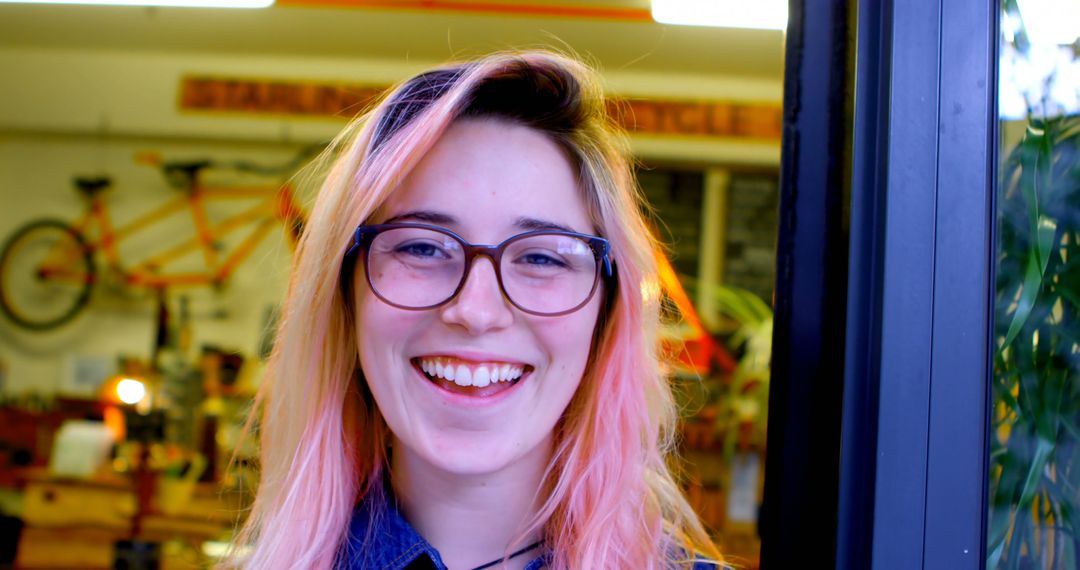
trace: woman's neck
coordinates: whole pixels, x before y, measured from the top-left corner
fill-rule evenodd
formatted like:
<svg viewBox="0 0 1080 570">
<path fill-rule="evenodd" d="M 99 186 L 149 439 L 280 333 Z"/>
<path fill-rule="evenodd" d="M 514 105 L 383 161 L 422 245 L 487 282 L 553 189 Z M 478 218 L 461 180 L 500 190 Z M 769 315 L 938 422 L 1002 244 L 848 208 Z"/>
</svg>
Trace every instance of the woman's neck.
<svg viewBox="0 0 1080 570">
<path fill-rule="evenodd" d="M 467 474 L 451 473 L 440 469 L 412 453 L 395 440 L 392 458 L 391 479 L 402 514 L 419 533 L 438 550 L 449 570 L 469 570 L 503 556 L 507 549 L 516 550 L 540 539 L 540 532 L 533 533 L 522 542 L 511 544 L 518 537 L 523 525 L 536 512 L 535 495 L 540 487 L 550 454 L 550 445 L 539 446 L 536 451 L 498 472 L 482 474 Z M 522 568 L 538 554 L 536 550 L 506 563 L 508 569 Z"/>
</svg>

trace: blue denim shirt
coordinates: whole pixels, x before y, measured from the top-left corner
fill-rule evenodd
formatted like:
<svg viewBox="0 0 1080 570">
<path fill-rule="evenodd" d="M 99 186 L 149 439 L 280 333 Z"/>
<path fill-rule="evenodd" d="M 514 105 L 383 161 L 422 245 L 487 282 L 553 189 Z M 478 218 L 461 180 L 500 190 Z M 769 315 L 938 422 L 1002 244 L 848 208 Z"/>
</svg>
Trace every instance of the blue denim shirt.
<svg viewBox="0 0 1080 570">
<path fill-rule="evenodd" d="M 448 570 L 437 550 L 422 537 L 401 515 L 392 497 L 378 496 L 368 496 L 354 511 L 346 543 L 338 554 L 337 569 L 345 570 Z M 551 553 L 542 551 L 526 564 L 525 570 L 539 570 L 546 567 Z M 726 567 L 710 561 L 700 560 L 693 566 L 694 570 L 713 570 Z"/>
<path fill-rule="evenodd" d="M 396 502 L 389 492 L 367 496 L 354 511 L 346 543 L 338 554 L 338 569 L 347 570 L 448 570 L 437 550 L 421 536 L 404 518 L 396 506 Z M 538 557 L 532 551 L 524 556 L 532 554 L 536 557 L 527 564 L 526 570 L 538 570 L 544 567 L 547 561 L 547 553 L 541 551 Z"/>
</svg>

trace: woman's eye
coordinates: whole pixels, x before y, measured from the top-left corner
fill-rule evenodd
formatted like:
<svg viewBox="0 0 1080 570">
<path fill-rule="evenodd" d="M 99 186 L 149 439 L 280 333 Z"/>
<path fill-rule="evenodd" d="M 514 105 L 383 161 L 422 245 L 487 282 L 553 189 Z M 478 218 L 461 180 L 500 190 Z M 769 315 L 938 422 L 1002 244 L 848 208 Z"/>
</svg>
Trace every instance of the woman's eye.
<svg viewBox="0 0 1080 570">
<path fill-rule="evenodd" d="M 444 251 L 434 244 L 428 243 L 419 243 L 404 244 L 395 249 L 399 253 L 417 257 L 431 258 L 440 257 L 444 258 L 448 257 Z"/>
<path fill-rule="evenodd" d="M 538 253 L 531 253 L 523 255 L 519 258 L 521 262 L 533 266 L 565 267 L 563 262 L 551 256 Z"/>
</svg>

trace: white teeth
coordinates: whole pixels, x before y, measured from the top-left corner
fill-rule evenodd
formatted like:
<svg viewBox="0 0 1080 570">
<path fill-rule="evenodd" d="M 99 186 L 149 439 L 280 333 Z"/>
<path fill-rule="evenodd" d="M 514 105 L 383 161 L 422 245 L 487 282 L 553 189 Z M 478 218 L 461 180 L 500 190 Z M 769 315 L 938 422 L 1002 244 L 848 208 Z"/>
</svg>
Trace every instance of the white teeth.
<svg viewBox="0 0 1080 570">
<path fill-rule="evenodd" d="M 461 386 L 468 386 L 485 387 L 496 382 L 509 382 L 521 377 L 524 371 L 522 366 L 507 364 L 487 363 L 474 367 L 470 367 L 460 363 L 456 365 L 450 362 L 444 362 L 442 358 L 425 358 L 419 360 L 419 364 L 424 373 L 433 377 L 444 378 Z"/>
<path fill-rule="evenodd" d="M 469 386 L 473 385 L 472 377 L 472 373 L 464 364 L 457 366 L 454 382 L 460 386 Z"/>
<path fill-rule="evenodd" d="M 483 366 L 476 369 L 473 379 L 473 385 L 482 388 L 488 386 L 490 382 L 490 375 L 487 367 Z"/>
</svg>

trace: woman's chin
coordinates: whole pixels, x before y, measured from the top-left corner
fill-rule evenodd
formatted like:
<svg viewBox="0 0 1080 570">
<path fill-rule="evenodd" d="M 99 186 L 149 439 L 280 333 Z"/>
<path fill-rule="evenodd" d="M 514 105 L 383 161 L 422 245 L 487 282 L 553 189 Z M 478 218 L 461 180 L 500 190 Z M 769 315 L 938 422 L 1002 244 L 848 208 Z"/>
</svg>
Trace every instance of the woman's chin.
<svg viewBox="0 0 1080 570">
<path fill-rule="evenodd" d="M 476 476 L 493 474 L 502 471 L 521 459 L 500 446 L 465 443 L 456 444 L 448 443 L 436 449 L 430 450 L 423 454 L 422 459 L 432 467 L 449 474 L 464 476 Z"/>
<path fill-rule="evenodd" d="M 546 468 L 550 455 L 550 437 L 535 437 L 541 434 L 527 434 L 517 433 L 512 425 L 509 429 L 497 430 L 457 430 L 444 428 L 423 433 L 414 433 L 415 438 L 395 438 L 395 447 L 402 446 L 406 448 L 402 464 L 395 458 L 395 465 L 407 465 L 411 468 L 428 469 L 448 475 L 461 476 L 495 475 L 501 473 L 515 473 L 519 476 L 531 478 L 534 471 L 543 472 Z"/>
</svg>

